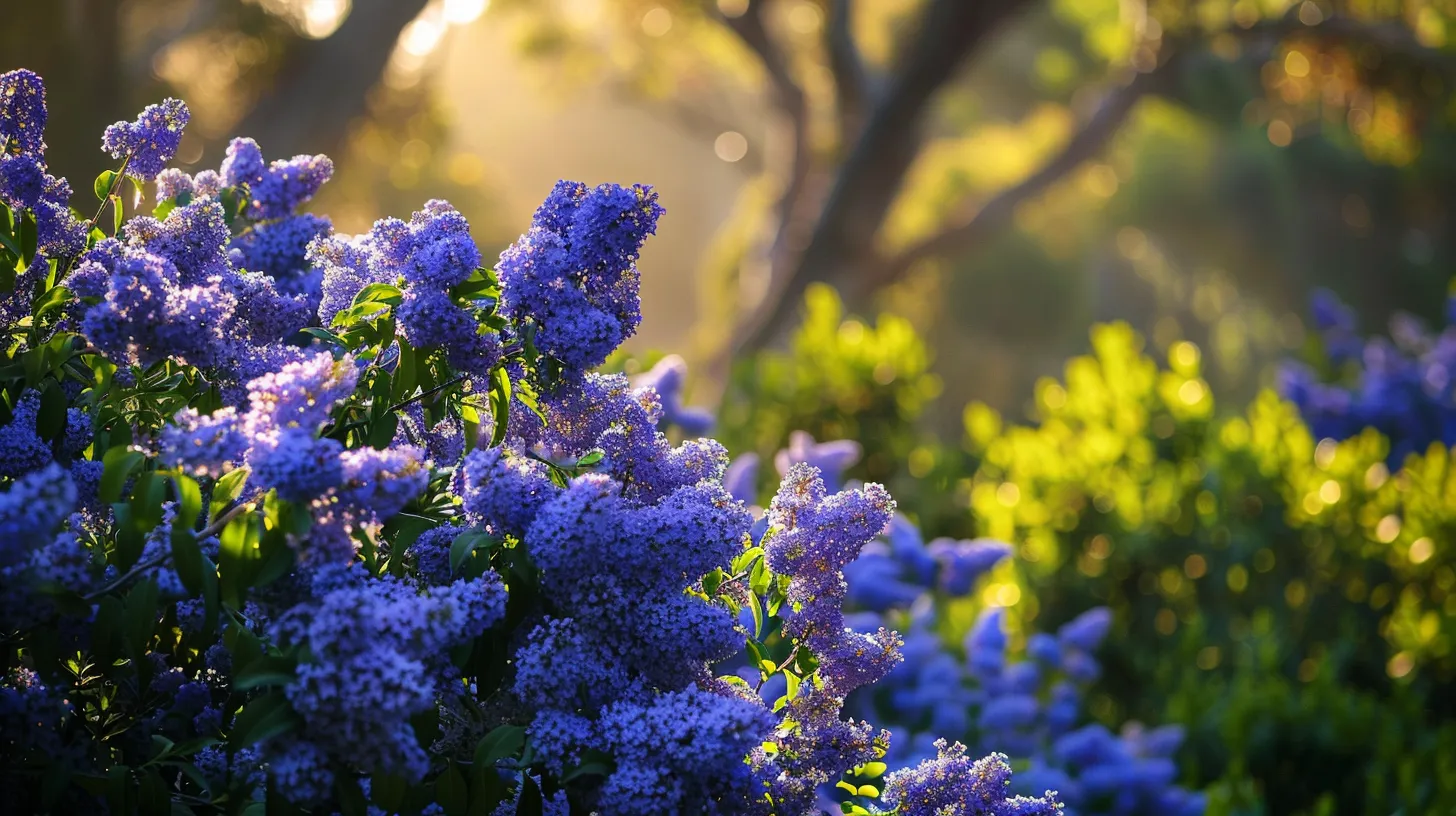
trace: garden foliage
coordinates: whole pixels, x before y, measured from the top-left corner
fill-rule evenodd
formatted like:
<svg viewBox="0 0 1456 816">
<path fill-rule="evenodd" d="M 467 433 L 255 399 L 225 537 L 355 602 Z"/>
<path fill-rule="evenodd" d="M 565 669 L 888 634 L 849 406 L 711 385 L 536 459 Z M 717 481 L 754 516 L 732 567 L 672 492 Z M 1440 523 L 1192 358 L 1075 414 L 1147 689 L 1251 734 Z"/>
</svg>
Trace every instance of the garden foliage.
<svg viewBox="0 0 1456 816">
<path fill-rule="evenodd" d="M 6 666 L 0 697 L 7 804 L 21 812 L 526 814 L 815 813 L 828 789 L 849 813 L 1032 815 L 1058 812 L 1055 795 L 1010 796 L 1011 768 L 1001 754 L 975 761 L 948 743 L 922 765 L 886 774 L 887 733 L 843 715 L 844 697 L 881 679 L 900 661 L 900 635 L 845 627 L 843 570 L 890 522 L 895 504 L 879 485 L 830 491 L 814 466 L 791 465 L 761 519 L 724 488 L 725 451 L 709 438 L 673 445 L 657 426 L 677 405 L 616 375 L 592 373 L 639 323 L 636 257 L 662 211 L 651 188 L 557 184 L 522 237 L 487 269 L 460 212 L 431 200 L 407 221 L 386 217 L 361 236 L 335 235 L 327 218 L 299 211 L 334 172 L 323 155 L 267 162 L 251 139 L 233 140 L 217 172 L 167 169 L 189 114 L 171 99 L 107 130 L 102 144 L 120 163 L 92 186 L 102 205 L 88 221 L 70 209 L 71 188 L 44 164 L 44 89 L 34 73 L 0 75 L 0 300 L 8 343 L 0 370 L 0 620 Z M 149 184 L 156 205 L 137 213 Z"/>
<path fill-rule="evenodd" d="M 1298 406 L 1265 392 L 1242 412 L 1219 408 L 1199 369 L 1199 348 L 1175 342 L 1161 366 L 1129 327 L 1115 324 L 1094 329 L 1091 354 L 1069 361 L 1063 378 L 1038 383 L 1032 425 L 1012 424 L 984 405 L 966 407 L 963 438 L 919 443 L 919 453 L 896 461 L 912 467 L 918 454 L 932 467 L 882 476 L 930 535 L 1013 541 L 1016 559 L 995 569 L 981 591 L 957 598 L 937 589 L 933 615 L 911 585 L 915 569 L 885 559 L 880 566 L 850 565 L 851 588 L 857 570 L 873 570 L 876 602 L 903 604 L 906 663 L 864 695 L 886 714 L 908 709 L 891 691 L 916 662 L 917 619 L 949 653 L 967 658 L 949 674 L 974 673 L 976 634 L 986 635 L 987 609 L 1014 595 L 1005 615 L 1005 643 L 1035 666 L 1046 636 L 1101 605 L 1112 611 L 1109 634 L 1095 653 L 1103 669 L 1085 697 L 1094 720 L 1114 729 L 1126 721 L 1182 726 L 1187 737 L 1175 755 L 1184 783 L 1208 790 L 1209 814 L 1440 814 L 1456 790 L 1456 726 L 1453 719 L 1456 564 L 1446 544 L 1456 533 L 1456 478 L 1441 422 L 1450 391 L 1436 382 L 1448 338 L 1419 335 L 1372 343 L 1363 366 L 1316 366 L 1345 374 L 1313 405 L 1295 391 Z M 811 379 L 787 377 L 754 383 L 741 377 L 729 400 L 799 406 L 818 385 Z M 796 340 L 789 366 L 842 370 L 845 365 L 804 351 L 834 348 L 839 326 L 809 321 Z M 1373 406 L 1372 413 L 1333 424 L 1324 407 L 1331 402 Z M 856 437 L 870 457 L 897 444 L 870 430 Z M 941 730 L 936 733 L 978 745 L 979 723 Z M 867 375 L 841 389 L 866 397 L 882 387 Z M 844 422 L 832 406 L 819 417 L 795 417 L 803 426 Z M 866 411 L 857 428 L 877 428 Z M 999 747 L 1017 759 L 1016 745 Z"/>
</svg>

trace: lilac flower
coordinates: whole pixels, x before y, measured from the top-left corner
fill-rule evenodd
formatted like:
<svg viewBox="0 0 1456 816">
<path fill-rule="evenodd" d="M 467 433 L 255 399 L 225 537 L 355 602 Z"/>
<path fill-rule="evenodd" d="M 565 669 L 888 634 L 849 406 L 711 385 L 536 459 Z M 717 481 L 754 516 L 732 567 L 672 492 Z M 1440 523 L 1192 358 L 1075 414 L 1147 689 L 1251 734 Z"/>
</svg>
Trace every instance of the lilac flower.
<svg viewBox="0 0 1456 816">
<path fill-rule="evenodd" d="M 736 499 L 747 504 L 754 504 L 757 498 L 757 490 L 756 485 L 758 473 L 759 460 L 756 454 L 750 452 L 742 454 L 734 459 L 725 472 L 722 482 L 726 491 Z"/>
<path fill-rule="evenodd" d="M 560 181 L 537 212 L 531 229 L 502 254 L 498 267 L 502 288 L 502 312 L 513 319 L 534 322 L 539 328 L 535 341 L 541 350 L 577 370 L 586 370 L 604 361 L 609 353 L 635 332 L 641 318 L 636 262 L 643 240 L 654 231 L 662 210 L 651 187 L 603 185 L 590 191 L 580 183 Z"/>
<path fill-rule="evenodd" d="M 103 137 L 103 149 L 116 159 L 127 158 L 126 173 L 141 181 L 149 181 L 156 177 L 175 154 L 180 143 L 183 131 L 190 118 L 190 112 L 183 101 L 169 97 L 161 103 L 147 106 L 134 122 L 120 121 L 107 128 Z"/>
<path fill-rule="evenodd" d="M 322 295 L 322 272 L 309 264 L 306 255 L 309 244 L 316 239 L 328 236 L 333 231 L 329 218 L 308 214 L 290 215 L 280 220 L 256 224 L 232 240 L 230 247 L 241 252 L 240 266 L 250 271 L 263 273 L 273 277 L 280 292 L 291 295 L 304 295 L 314 311 Z"/>
<path fill-rule="evenodd" d="M 38 469 L 32 469 L 14 480 L 6 492 L 0 494 L 0 567 L 17 563 L 25 554 L 28 546 L 51 535 L 75 508 L 77 501 L 77 488 L 68 472 L 53 462 Z"/>
<path fill-rule="evenodd" d="M 35 391 L 28 391 L 17 402 L 11 412 L 11 420 L 0 428 L 0 477 L 19 478 L 42 467 L 52 460 L 51 446 L 37 434 L 37 423 L 40 407 L 40 397 Z"/>
<path fill-rule="evenodd" d="M 558 492 L 543 463 L 521 456 L 509 456 L 500 448 L 474 451 L 467 455 L 456 475 L 455 492 L 462 497 L 465 514 L 471 521 L 497 533 L 521 537 L 531 525 L 541 507 Z"/>
<path fill-rule="evenodd" d="M 424 491 L 430 475 L 421 450 L 408 446 L 402 446 L 381 451 L 370 448 L 348 451 L 341 455 L 343 482 L 336 494 L 340 502 L 349 505 L 382 521 L 394 516 L 411 500 Z"/>
<path fill-rule="evenodd" d="M 176 199 L 183 195 L 192 195 L 195 189 L 192 177 L 182 170 L 175 168 L 168 168 L 161 171 L 155 178 L 156 190 L 156 203 L 160 204 L 169 199 Z"/>
<path fill-rule="evenodd" d="M 965 747 L 959 743 L 949 744 L 941 740 L 935 743 L 940 755 L 934 760 L 928 760 L 917 768 L 894 772 L 887 777 L 883 800 L 904 816 L 1055 816 L 1063 810 L 1053 791 L 1037 799 L 1005 798 L 1012 774 L 1005 755 L 994 754 L 974 762 L 965 756 Z"/>
<path fill-rule="evenodd" d="M 18 69 L 0 75 L 0 145 L 8 145 L 9 150 L 36 157 L 42 156 L 46 148 L 43 138 L 47 117 L 46 94 L 42 79 L 30 70 Z"/>
<path fill-rule="evenodd" d="M 668 355 L 660 360 L 653 368 L 633 379 L 632 383 L 635 388 L 651 388 L 658 394 L 663 416 L 659 422 L 660 429 L 665 431 L 670 426 L 680 427 L 686 435 L 703 434 L 713 426 L 714 416 L 706 409 L 687 407 L 682 404 L 682 392 L 687 373 L 686 362 L 679 355 Z"/>
<path fill-rule="evenodd" d="M 305 771 L 326 778 L 328 768 L 345 762 L 368 772 L 389 772 L 417 781 L 429 768 L 429 759 L 414 733 L 410 718 L 433 707 L 449 649 L 477 637 L 504 614 L 505 590 L 492 573 L 474 581 L 460 581 L 422 593 L 393 579 L 368 580 L 330 591 L 289 611 L 274 626 L 282 642 L 306 646 L 312 659 L 299 667 L 297 679 L 284 689 L 291 704 L 304 721 L 302 731 L 277 745 L 263 747 L 276 782 L 301 782 L 300 788 L 279 788 L 292 799 L 304 802 L 321 794 L 314 782 L 295 778 Z"/>
<path fill-rule="evenodd" d="M 1083 613 L 1058 629 L 1058 639 L 1065 646 L 1088 652 L 1095 651 L 1107 634 L 1111 626 L 1112 620 L 1111 610 L 1105 607 L 1097 607 Z"/>
<path fill-rule="evenodd" d="M 34 208 L 42 199 L 45 193 L 46 175 L 40 163 L 33 157 L 28 155 L 0 156 L 0 200 L 15 210 Z"/>
<path fill-rule="evenodd" d="M 266 168 L 261 149 L 252 138 L 240 137 L 231 140 L 227 148 L 219 173 L 225 185 L 231 187 L 246 185 L 255 185 L 262 181 Z"/>
<path fill-rule="evenodd" d="M 819 471 L 828 492 L 838 492 L 844 484 L 844 472 L 858 461 L 862 455 L 862 448 L 857 442 L 846 440 L 817 443 L 811 435 L 802 431 L 796 431 L 791 434 L 788 448 L 778 453 L 775 458 L 775 465 L 781 475 L 787 476 L 792 466 L 801 463 L 808 464 Z"/>
<path fill-rule="evenodd" d="M 964 596 L 972 590 L 976 581 L 993 567 L 1010 556 L 1013 548 L 1008 544 L 990 539 L 978 539 L 970 541 L 957 541 L 942 537 L 929 543 L 928 552 L 941 563 L 940 584 L 942 589 L 954 596 Z"/>
<path fill-rule="evenodd" d="M 248 391 L 251 410 L 258 420 L 278 428 L 301 428 L 312 434 L 326 423 L 333 405 L 353 392 L 359 372 L 352 358 L 347 355 L 337 360 L 327 353 L 316 353 L 301 362 L 287 364 L 277 371 L 268 373 L 249 382 Z"/>
<path fill-rule="evenodd" d="M 300 155 L 288 160 L 273 161 L 261 175 L 246 179 L 250 186 L 250 201 L 246 214 L 250 219 L 261 220 L 281 218 L 289 215 L 301 204 L 311 199 L 332 176 L 334 164 L 326 155 Z M 255 169 L 249 164 L 236 162 L 231 166 L 225 165 L 224 175 L 230 178 Z"/>
</svg>

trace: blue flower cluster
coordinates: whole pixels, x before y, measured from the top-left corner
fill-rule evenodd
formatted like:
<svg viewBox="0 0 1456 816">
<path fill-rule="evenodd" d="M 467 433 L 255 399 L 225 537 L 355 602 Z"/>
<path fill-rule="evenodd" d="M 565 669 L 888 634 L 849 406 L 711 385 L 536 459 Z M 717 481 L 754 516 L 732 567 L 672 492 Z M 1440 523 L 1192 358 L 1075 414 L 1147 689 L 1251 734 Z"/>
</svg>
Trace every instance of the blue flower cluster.
<svg viewBox="0 0 1456 816">
<path fill-rule="evenodd" d="M 46 172 L 44 132 L 47 120 L 45 89 L 40 77 L 28 70 L 21 69 L 0 74 L 0 201 L 13 211 L 30 210 L 35 220 L 38 248 L 42 254 L 54 257 L 70 257 L 85 247 L 86 228 L 69 207 L 71 188 L 65 179 L 52 176 Z"/>
<path fill-rule="evenodd" d="M 429 201 L 407 221 L 387 217 L 355 239 L 334 235 L 327 219 L 297 212 L 333 173 L 322 155 L 266 163 L 256 142 L 234 139 L 218 171 L 167 170 L 188 115 L 174 99 L 108 129 L 103 144 L 135 178 L 156 183 L 155 209 L 93 234 L 63 204 L 69 187 L 43 173 L 44 90 L 32 73 L 0 75 L 1 230 L 35 227 L 39 242 L 0 241 L 0 265 L 22 271 L 0 304 L 10 334 L 0 371 L 0 626 L 5 632 L 7 677 L 0 685 L 4 781 L 22 811 L 124 812 L 142 799 L 166 812 L 271 810 L 388 813 L 815 814 L 837 781 L 855 814 L 876 808 L 890 735 L 845 714 L 874 684 L 901 676 L 905 641 L 886 624 L 860 631 L 845 612 L 876 574 L 856 566 L 894 518 L 894 502 L 878 484 L 841 489 L 857 447 L 799 438 L 779 464 L 785 478 L 762 516 L 727 490 L 727 452 L 710 438 L 673 444 L 663 428 L 706 429 L 711 417 L 681 405 L 682 361 L 671 358 L 639 381 L 594 371 L 640 321 L 636 258 L 662 212 L 651 188 L 558 183 L 524 236 L 488 271 L 462 214 L 443 201 Z M 918 769 L 889 776 L 883 803 L 903 814 L 1047 814 L 1059 811 L 1056 796 L 1010 797 L 1005 762 L 947 748 Z M 961 594 L 1005 551 L 984 542 L 936 542 L 924 553 L 924 581 Z M 1082 635 L 1069 634 L 1058 659 L 1065 665 Z M 1072 784 L 1090 785 L 1082 752 Z M 1162 749 L 1136 744 L 1133 761 Z"/>
<path fill-rule="evenodd" d="M 450 662 L 448 650 L 480 636 L 505 613 L 505 588 L 494 574 L 421 589 L 398 579 L 366 580 L 362 569 L 351 569 L 343 576 L 330 574 L 316 591 L 317 597 L 293 606 L 272 625 L 273 634 L 284 645 L 302 646 L 312 659 L 298 667 L 297 677 L 285 687 L 285 696 L 303 721 L 302 729 L 263 745 L 271 773 L 288 798 L 305 802 L 325 799 L 333 783 L 333 769 L 345 764 L 370 773 L 392 773 L 417 781 L 429 771 L 430 759 L 411 725 L 411 718 L 433 709 L 448 684 L 459 681 L 459 673 Z"/>
<path fill-rule="evenodd" d="M 1376 429 L 1390 441 L 1389 462 L 1397 468 L 1409 454 L 1422 453 L 1433 443 L 1456 446 L 1456 297 L 1447 302 L 1448 325 L 1440 334 L 1432 334 L 1414 317 L 1399 314 L 1392 320 L 1390 336 L 1360 340 L 1353 312 L 1330 291 L 1318 290 L 1312 298 L 1312 312 L 1324 358 L 1315 364 L 1289 363 L 1280 371 L 1279 388 L 1281 394 L 1295 404 L 1317 438 L 1345 439 L 1359 434 L 1366 426 Z"/>
<path fill-rule="evenodd" d="M 1056 790 L 1061 813 L 1131 816 L 1197 816 L 1205 811 L 1204 797 L 1176 786 L 1177 768 L 1172 759 L 1183 739 L 1177 726 L 1146 730 L 1132 723 L 1118 736 L 1098 724 L 1083 724 L 1082 691 L 1101 675 L 1094 653 L 1111 628 L 1111 612 L 1105 608 L 1090 609 L 1051 634 L 1031 633 L 1026 645 L 1027 660 L 1010 662 L 1004 607 L 984 608 L 959 649 L 947 645 L 937 630 L 938 604 L 968 597 L 986 574 L 1013 554 L 1009 544 L 988 539 L 924 541 L 918 528 L 904 515 L 894 515 L 881 535 L 857 548 L 843 566 L 845 614 L 834 612 L 865 642 L 883 636 L 888 622 L 909 623 L 898 662 L 879 683 L 865 684 L 848 696 L 847 708 L 855 714 L 890 726 L 888 763 L 919 766 L 889 775 L 883 800 L 901 813 L 1051 813 L 1050 799 L 1005 799 L 988 795 L 1006 788 L 1028 797 Z M 801 431 L 774 460 L 787 486 L 809 461 L 824 467 L 823 480 L 840 483 L 861 452 L 854 442 L 819 442 Z M 729 468 L 737 497 L 752 503 L 757 462 L 746 455 Z M 959 737 L 990 757 L 973 763 L 960 744 L 947 745 L 946 736 Z M 1012 783 L 1009 761 L 1021 768 Z M 878 655 L 878 649 L 864 648 L 861 654 Z"/>
<path fill-rule="evenodd" d="M 636 261 L 646 236 L 653 234 L 663 211 L 651 187 L 605 185 L 592 189 L 578 182 L 560 181 L 537 211 L 530 230 L 501 256 L 498 268 L 502 286 L 502 306 L 507 316 L 536 328 L 535 343 L 544 352 L 579 370 L 594 368 L 637 329 L 641 318 Z"/>
<path fill-rule="evenodd" d="M 1118 737 L 1097 724 L 1081 726 L 1083 689 L 1099 678 L 1101 669 L 1093 654 L 1110 629 L 1112 613 L 1104 607 L 1091 609 L 1061 627 L 1055 635 L 1032 633 L 1026 643 L 1027 660 L 1009 661 L 1004 607 L 988 607 L 980 613 L 959 650 L 947 645 L 935 629 L 936 603 L 968 594 L 982 575 L 1011 553 L 1008 545 L 991 541 L 954 542 L 942 539 L 925 546 L 914 526 L 899 516 L 882 540 L 866 546 L 859 562 L 850 565 L 851 596 L 865 611 L 848 616 L 855 628 L 870 632 L 887 619 L 908 621 L 903 663 L 880 684 L 850 699 L 855 712 L 887 722 L 894 737 L 890 758 L 898 763 L 929 762 L 943 753 L 937 739 L 948 734 L 963 738 L 975 749 L 1005 753 L 1021 766 L 1012 789 L 1027 795 L 1055 789 L 1068 814 L 1116 814 L 1120 816 L 1197 816 L 1204 812 L 1204 798 L 1177 786 L 1177 768 L 1171 758 L 1181 742 L 1182 730 L 1172 727 L 1156 730 L 1150 743 L 1136 725 Z"/>
<path fill-rule="evenodd" d="M 161 103 L 147 106 L 134 122 L 120 121 L 107 128 L 103 136 L 102 146 L 113 158 L 124 159 L 127 173 L 141 181 L 149 181 L 155 178 L 176 153 L 181 141 L 184 129 L 190 119 L 190 113 L 185 103 L 170 97 Z"/>
<path fill-rule="evenodd" d="M 407 222 L 396 219 L 382 219 L 367 233 L 348 241 L 338 236 L 316 239 L 308 248 L 308 259 L 323 271 L 319 317 L 326 327 L 352 305 L 362 290 L 372 284 L 397 286 L 404 292 L 396 312 L 401 336 L 414 348 L 444 348 L 452 367 L 476 375 L 488 374 L 502 358 L 501 337 L 480 322 L 479 316 L 487 304 L 483 298 L 461 298 L 450 291 L 470 279 L 482 260 L 463 216 L 445 201 L 431 200 Z"/>
</svg>

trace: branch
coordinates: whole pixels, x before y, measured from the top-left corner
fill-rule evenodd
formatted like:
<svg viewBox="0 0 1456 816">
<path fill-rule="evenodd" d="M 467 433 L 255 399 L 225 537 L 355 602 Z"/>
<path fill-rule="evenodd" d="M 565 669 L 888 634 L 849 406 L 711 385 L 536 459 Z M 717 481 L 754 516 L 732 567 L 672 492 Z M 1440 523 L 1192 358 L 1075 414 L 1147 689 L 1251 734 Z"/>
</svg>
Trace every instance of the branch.
<svg viewBox="0 0 1456 816">
<path fill-rule="evenodd" d="M 354 0 L 352 10 L 341 26 L 328 38 L 298 44 L 273 82 L 272 92 L 259 101 L 235 130 L 240 135 L 254 137 L 270 155 L 286 156 L 304 152 L 334 152 L 343 142 L 350 122 L 365 111 L 368 92 L 377 84 L 392 54 L 401 31 L 421 13 L 428 0 Z"/>
<path fill-rule="evenodd" d="M 1152 71 L 1136 75 L 1131 81 L 1108 94 L 1096 111 L 1060 151 L 1031 176 L 991 197 L 974 214 L 888 259 L 855 284 L 861 297 L 901 279 L 917 262 L 968 250 L 1007 222 L 1021 203 L 1035 197 L 1085 162 L 1100 153 L 1143 96 L 1168 92 L 1173 78 L 1185 55 L 1181 48 Z M 1396 53 L 1426 64 L 1456 72 L 1456 56 L 1420 44 L 1406 27 L 1389 23 L 1368 23 L 1337 15 L 1312 25 L 1300 21 L 1297 6 L 1289 14 L 1242 29 L 1233 29 L 1228 32 L 1246 40 L 1272 40 L 1298 33 L 1349 44 L 1375 45 L 1387 53 Z M 1259 53 L 1260 62 L 1270 55 Z"/>
<path fill-rule="evenodd" d="M 94 601 L 125 585 L 149 570 L 162 565 L 172 558 L 171 549 L 169 548 L 163 553 L 148 561 L 137 563 L 126 573 L 98 589 L 84 596 L 85 601 Z M 234 506 L 202 530 L 193 533 L 194 540 L 199 543 L 219 533 L 235 518 L 243 513 L 254 509 L 254 503 L 246 502 Z"/>
<path fill-rule="evenodd" d="M 929 0 L 915 36 L 906 44 L 883 94 L 879 95 L 870 116 L 836 175 L 830 194 L 802 252 L 781 275 L 775 268 L 768 298 L 741 328 L 729 352 L 736 354 L 767 345 L 787 324 L 809 284 L 846 273 L 872 255 L 872 241 L 923 143 L 922 127 L 931 101 L 971 54 L 979 48 L 1003 20 L 1029 4 L 1030 0 Z"/>
<path fill-rule="evenodd" d="M 770 36 L 764 23 L 764 10 L 769 0 L 750 0 L 745 11 L 737 17 L 728 17 L 719 13 L 718 17 L 759 59 L 769 77 L 776 106 L 787 119 L 792 147 L 785 185 L 776 206 L 779 228 L 769 253 L 770 262 L 781 254 L 795 223 L 794 214 L 806 186 L 812 166 L 812 158 L 809 141 L 809 113 L 806 95 L 791 74 L 787 60 Z"/>
<path fill-rule="evenodd" d="M 1023 181 L 992 196 L 973 215 L 912 246 L 886 261 L 856 284 L 862 295 L 897 281 L 917 263 L 929 258 L 953 253 L 974 245 L 1008 221 L 1021 203 L 1038 195 L 1089 159 L 1099 154 L 1111 138 L 1120 128 L 1142 97 L 1163 90 L 1170 67 L 1177 61 L 1169 60 L 1151 72 L 1138 74 L 1129 82 L 1110 92 L 1084 124 L 1057 154 Z"/>
<path fill-rule="evenodd" d="M 846 145 L 857 136 L 863 123 L 869 96 L 867 73 L 853 35 L 853 0 L 830 0 L 830 18 L 825 28 L 826 44 L 829 67 L 835 80 L 836 103 L 840 126 L 840 138 Z"/>
</svg>

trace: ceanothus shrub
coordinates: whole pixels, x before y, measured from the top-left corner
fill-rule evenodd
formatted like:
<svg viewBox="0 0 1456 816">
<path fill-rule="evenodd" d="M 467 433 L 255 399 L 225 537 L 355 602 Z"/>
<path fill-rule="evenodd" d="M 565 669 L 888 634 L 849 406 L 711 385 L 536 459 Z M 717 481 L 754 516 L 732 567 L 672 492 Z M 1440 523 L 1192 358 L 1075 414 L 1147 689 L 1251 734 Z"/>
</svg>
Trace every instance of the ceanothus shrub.
<svg viewBox="0 0 1456 816">
<path fill-rule="evenodd" d="M 709 438 L 672 445 L 657 427 L 678 405 L 619 376 L 592 372 L 639 324 L 637 253 L 663 212 L 651 188 L 557 184 L 524 237 L 486 269 L 463 216 L 444 201 L 429 201 L 408 220 L 383 218 L 362 236 L 335 235 L 327 218 L 299 212 L 334 170 L 322 155 L 267 162 L 256 142 L 234 139 L 217 172 L 167 169 L 189 114 L 173 99 L 107 129 L 102 146 L 121 162 L 92 185 L 102 205 L 89 220 L 70 210 L 71 188 L 46 167 L 44 86 L 30 71 L 0 76 L 0 314 L 8 340 L 0 374 L 0 620 L 6 666 L 0 686 L 4 783 L 12 812 L 422 814 L 806 814 L 820 811 L 821 791 L 854 778 L 837 805 L 859 814 L 1056 814 L 1056 796 L 1008 797 L 1009 766 L 997 755 L 973 763 L 959 746 L 884 780 L 887 734 L 843 715 L 844 697 L 879 680 L 899 662 L 900 636 L 884 628 L 863 635 L 845 626 L 843 569 L 889 524 L 895 504 L 879 486 L 831 492 L 813 466 L 790 467 L 767 515 L 758 519 L 724 487 L 726 453 Z M 126 212 L 124 188 L 156 187 L 150 214 Z"/>
</svg>

